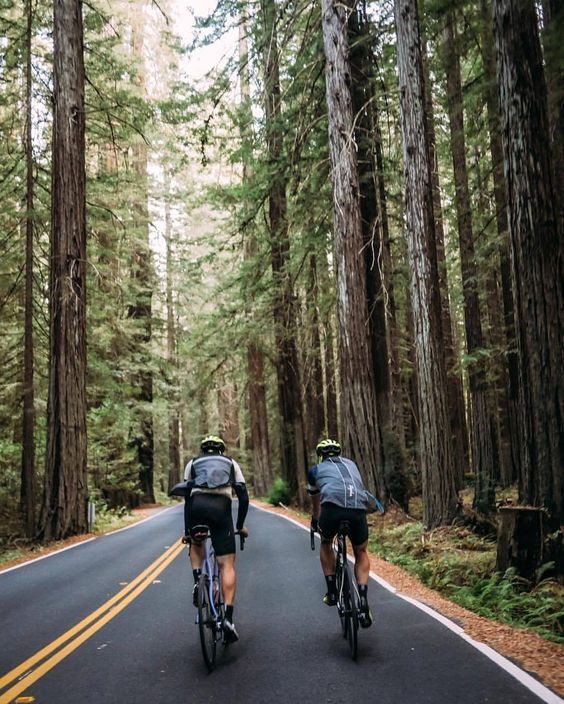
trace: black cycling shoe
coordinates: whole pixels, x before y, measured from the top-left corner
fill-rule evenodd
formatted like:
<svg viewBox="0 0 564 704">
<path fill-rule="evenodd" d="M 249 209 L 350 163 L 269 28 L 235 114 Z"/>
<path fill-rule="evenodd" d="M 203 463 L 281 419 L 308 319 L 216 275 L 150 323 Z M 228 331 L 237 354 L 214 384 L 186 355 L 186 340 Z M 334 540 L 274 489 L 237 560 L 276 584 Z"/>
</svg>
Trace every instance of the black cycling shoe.
<svg viewBox="0 0 564 704">
<path fill-rule="evenodd" d="M 193 604 L 196 607 L 198 607 L 198 583 L 194 584 L 192 596 Z"/>
<path fill-rule="evenodd" d="M 225 644 L 235 643 L 239 638 L 237 631 L 234 625 L 230 620 L 224 619 L 223 622 L 223 628 L 224 640 Z"/>
<path fill-rule="evenodd" d="M 361 599 L 359 605 L 359 623 L 362 628 L 367 628 L 371 626 L 373 622 L 372 614 L 370 608 L 366 599 Z"/>
<path fill-rule="evenodd" d="M 335 606 L 337 603 L 337 594 L 333 592 L 328 592 L 324 595 L 323 599 L 323 603 L 327 605 L 328 606 Z"/>
</svg>

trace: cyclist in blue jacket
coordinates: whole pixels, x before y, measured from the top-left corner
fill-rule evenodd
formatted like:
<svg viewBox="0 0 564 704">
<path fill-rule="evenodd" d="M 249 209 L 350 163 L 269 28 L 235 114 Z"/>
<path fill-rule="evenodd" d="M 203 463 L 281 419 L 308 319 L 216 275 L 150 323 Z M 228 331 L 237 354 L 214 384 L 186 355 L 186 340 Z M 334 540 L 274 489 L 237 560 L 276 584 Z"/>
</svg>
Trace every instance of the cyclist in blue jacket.
<svg viewBox="0 0 564 704">
<path fill-rule="evenodd" d="M 241 468 L 235 460 L 225 455 L 225 444 L 221 438 L 216 436 L 206 436 L 200 444 L 201 454 L 187 463 L 184 474 L 187 487 L 184 515 L 185 529 L 185 542 L 191 541 L 190 559 L 195 582 L 193 600 L 197 603 L 197 585 L 201 572 L 203 561 L 203 544 L 190 538 L 190 531 L 194 526 L 203 524 L 209 526 L 213 546 L 221 571 L 222 587 L 225 604 L 225 617 L 223 623 L 224 634 L 227 641 L 233 642 L 239 639 L 233 621 L 233 613 L 236 588 L 235 555 L 235 535 L 231 511 L 232 488 L 235 492 L 239 500 L 236 530 L 246 537 L 249 533 L 244 526 L 249 504 L 249 498 Z"/>
<path fill-rule="evenodd" d="M 359 621 L 362 627 L 367 628 L 372 624 L 372 616 L 367 599 L 367 593 L 370 564 L 367 548 L 368 542 L 368 527 L 366 518 L 367 496 L 358 466 L 351 460 L 341 456 L 341 448 L 338 442 L 326 438 L 317 444 L 316 452 L 320 461 L 308 470 L 308 492 L 311 497 L 313 506 L 312 527 L 320 532 L 321 537 L 320 556 L 321 565 L 327 584 L 327 592 L 323 598 L 325 605 L 332 606 L 337 603 L 335 575 L 335 556 L 332 547 L 332 542 L 341 521 L 346 520 L 350 525 L 350 537 L 355 557 L 355 574 L 359 590 L 360 601 L 359 608 Z"/>
</svg>

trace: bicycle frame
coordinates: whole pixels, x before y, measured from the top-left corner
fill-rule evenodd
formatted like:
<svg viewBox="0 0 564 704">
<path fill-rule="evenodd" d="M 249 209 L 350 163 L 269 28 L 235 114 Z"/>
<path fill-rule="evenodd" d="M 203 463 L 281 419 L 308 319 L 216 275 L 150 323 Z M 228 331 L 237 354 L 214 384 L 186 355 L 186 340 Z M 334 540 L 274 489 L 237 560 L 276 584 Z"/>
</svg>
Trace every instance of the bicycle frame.
<svg viewBox="0 0 564 704">
<path fill-rule="evenodd" d="M 203 554 L 202 569 L 198 584 L 198 609 L 195 622 L 198 624 L 203 657 L 207 668 L 211 672 L 215 666 L 217 643 L 223 640 L 223 631 L 222 626 L 223 616 L 220 569 L 211 541 L 209 527 L 202 525 L 193 527 L 191 532 L 193 541 L 203 545 Z"/>
<path fill-rule="evenodd" d="M 215 666 L 217 643 L 222 642 L 226 645 L 223 628 L 223 596 L 221 588 L 221 572 L 211 539 L 209 525 L 197 525 L 191 529 L 192 541 L 203 545 L 203 553 L 202 570 L 198 584 L 198 609 L 195 622 L 198 624 L 203 657 L 207 668 L 211 672 Z M 241 551 L 244 547 L 245 536 L 239 533 Z"/>
<path fill-rule="evenodd" d="M 332 548 L 335 554 L 335 575 L 337 590 L 337 609 L 341 622 L 343 637 L 347 638 L 353 659 L 356 660 L 358 649 L 358 612 L 359 594 L 354 573 L 347 558 L 347 547 L 346 542 L 349 531 L 349 524 L 345 521 L 339 525 L 338 531 L 333 540 Z M 314 535 L 314 529 L 310 528 L 311 549 L 315 550 Z"/>
</svg>

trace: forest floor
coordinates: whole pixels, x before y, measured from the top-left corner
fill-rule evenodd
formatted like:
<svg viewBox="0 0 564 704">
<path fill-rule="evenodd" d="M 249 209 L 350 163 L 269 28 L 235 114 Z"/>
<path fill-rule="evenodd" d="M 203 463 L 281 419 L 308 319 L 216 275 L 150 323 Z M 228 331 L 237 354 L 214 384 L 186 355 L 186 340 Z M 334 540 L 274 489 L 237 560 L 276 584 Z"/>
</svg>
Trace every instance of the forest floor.
<svg viewBox="0 0 564 704">
<path fill-rule="evenodd" d="M 564 697 L 564 646 L 544 639 L 529 629 L 512 627 L 480 616 L 450 601 L 420 582 L 417 578 L 398 566 L 392 564 L 370 552 L 371 570 L 402 594 L 418 600 L 456 623 L 473 639 L 487 645 L 513 662 L 560 695 Z M 143 506 L 120 518 L 113 524 L 105 524 L 103 531 L 78 536 L 44 546 L 22 547 L 12 553 L 6 551 L 0 552 L 0 571 L 32 559 L 36 559 L 49 553 L 92 538 L 146 518 L 169 507 L 165 505 L 152 504 Z M 275 507 L 260 500 L 252 500 L 258 507 L 289 517 L 305 526 L 309 526 L 309 516 L 288 507 Z"/>
</svg>

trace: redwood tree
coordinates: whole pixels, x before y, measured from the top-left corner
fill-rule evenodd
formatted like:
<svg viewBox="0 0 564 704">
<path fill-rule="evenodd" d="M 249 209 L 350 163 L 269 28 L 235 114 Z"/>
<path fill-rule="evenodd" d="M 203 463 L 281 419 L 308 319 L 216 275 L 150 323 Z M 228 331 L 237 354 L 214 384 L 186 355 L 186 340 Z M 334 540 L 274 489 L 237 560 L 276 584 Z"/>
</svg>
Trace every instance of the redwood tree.
<svg viewBox="0 0 564 704">
<path fill-rule="evenodd" d="M 265 112 L 268 158 L 272 173 L 268 198 L 268 217 L 274 290 L 274 319 L 277 354 L 276 365 L 281 427 L 282 472 L 292 491 L 302 503 L 305 496 L 305 480 L 307 461 L 302 406 L 300 372 L 297 350 L 296 303 L 290 271 L 290 244 L 287 219 L 286 178 L 282 155 L 281 95 L 277 32 L 277 9 L 275 0 L 262 0 L 261 5 L 264 24 L 263 50 L 265 85 Z"/>
<path fill-rule="evenodd" d="M 339 328 L 340 380 L 341 388 L 341 441 L 345 448 L 359 464 L 369 484 L 383 497 L 385 492 L 373 370 L 368 333 L 368 311 L 366 291 L 366 272 L 362 255 L 363 239 L 357 158 L 353 138 L 353 114 L 351 90 L 351 69 L 349 57 L 347 24 L 353 3 L 334 0 L 322 0 L 322 21 L 326 69 L 326 86 L 333 193 L 333 232 L 337 279 L 337 308 Z"/>
<path fill-rule="evenodd" d="M 42 538 L 58 539 L 87 531 L 87 452 L 86 419 L 86 268 L 84 78 L 82 8 L 80 0 L 54 0 L 53 151 L 50 293 L 50 338 L 45 495 L 42 518 Z"/>
<path fill-rule="evenodd" d="M 410 269 L 410 284 L 415 332 L 420 426 L 420 454 L 423 495 L 423 517 L 425 525 L 432 527 L 450 522 L 456 513 L 458 504 L 454 478 L 453 457 L 449 425 L 446 377 L 436 250 L 431 173 L 425 121 L 425 94 L 417 2 L 413 0 L 395 0 L 395 10 L 405 187 L 406 215 Z"/>
<path fill-rule="evenodd" d="M 536 506 L 544 505 L 552 511 L 556 525 L 564 521 L 563 481 L 564 451 L 564 297 L 564 248 L 561 223 L 556 209 L 548 123 L 547 94 L 534 0 L 494 0 L 493 7 L 505 174 L 508 187 L 508 205 L 513 291 L 519 360 L 519 442 L 521 457 L 520 498 Z"/>
</svg>

